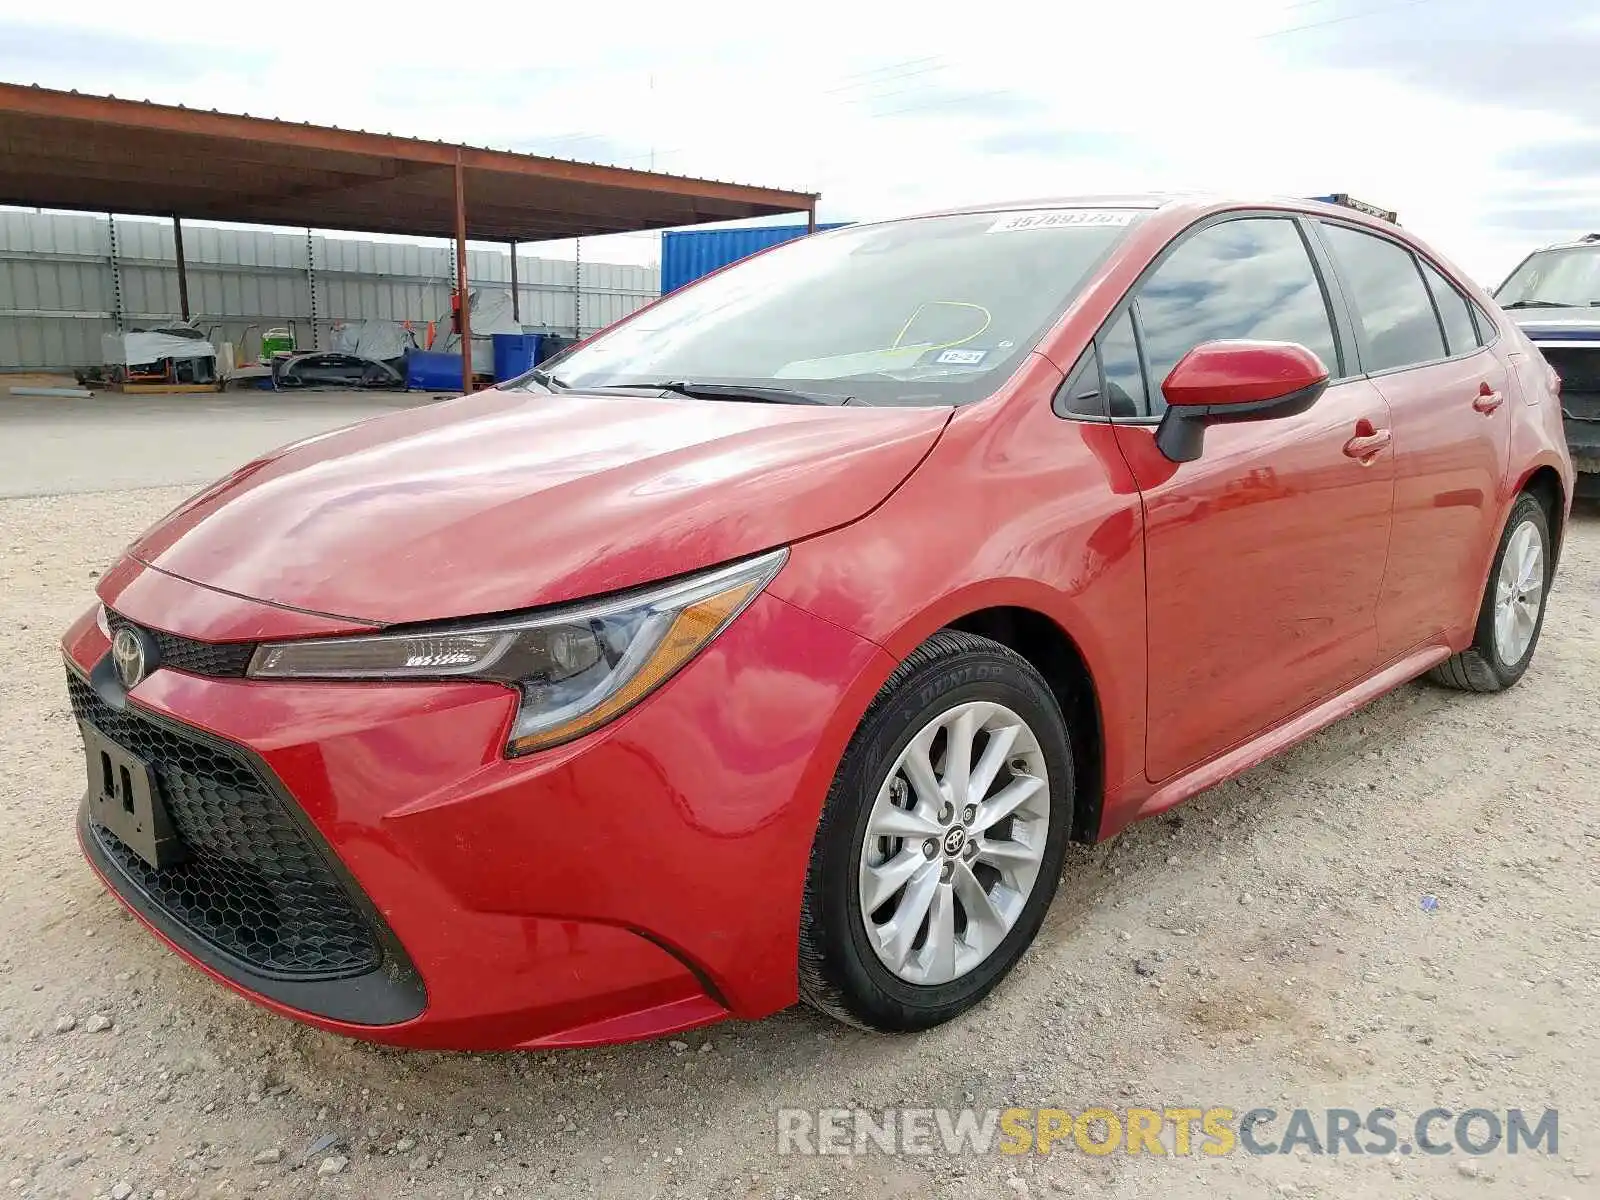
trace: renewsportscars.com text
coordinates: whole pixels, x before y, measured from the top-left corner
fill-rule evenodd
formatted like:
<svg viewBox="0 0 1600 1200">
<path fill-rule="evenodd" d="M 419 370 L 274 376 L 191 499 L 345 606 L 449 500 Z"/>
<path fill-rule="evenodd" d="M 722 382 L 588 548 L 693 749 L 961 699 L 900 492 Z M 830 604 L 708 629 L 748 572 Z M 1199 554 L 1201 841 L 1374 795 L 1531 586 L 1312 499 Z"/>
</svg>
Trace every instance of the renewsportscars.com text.
<svg viewBox="0 0 1600 1200">
<path fill-rule="evenodd" d="M 1184 1157 L 1193 1154 L 1428 1155 L 1557 1154 L 1559 1146 L 1559 1110 L 1428 1108 L 1410 1117 L 1391 1107 L 1307 1109 L 1208 1107 L 1095 1107 L 1074 1110 L 1062 1108 L 951 1109 L 945 1108 L 867 1108 L 779 1109 L 776 1115 L 778 1153 L 803 1155 L 1038 1154 L 1073 1152 L 1099 1156 L 1117 1154 Z"/>
</svg>

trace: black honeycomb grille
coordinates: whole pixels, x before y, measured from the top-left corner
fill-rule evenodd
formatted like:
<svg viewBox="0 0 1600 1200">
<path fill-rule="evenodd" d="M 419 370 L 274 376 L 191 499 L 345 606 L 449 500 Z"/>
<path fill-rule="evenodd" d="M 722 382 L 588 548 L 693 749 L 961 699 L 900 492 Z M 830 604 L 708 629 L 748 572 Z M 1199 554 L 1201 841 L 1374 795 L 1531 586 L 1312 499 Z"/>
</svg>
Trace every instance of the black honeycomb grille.
<svg viewBox="0 0 1600 1200">
<path fill-rule="evenodd" d="M 91 831 L 107 854 L 148 899 L 198 937 L 255 970 L 282 978 L 331 980 L 375 970 L 382 958 L 373 928 L 357 907 L 326 858 L 245 756 L 183 734 L 128 707 L 119 711 L 102 701 L 87 681 L 68 671 L 68 687 L 75 715 L 151 765 L 165 811 L 191 857 L 161 871 L 148 865 L 106 828 L 92 823 Z"/>
<path fill-rule="evenodd" d="M 141 631 L 154 641 L 157 647 L 159 665 L 198 675 L 217 677 L 245 677 L 256 643 L 207 643 L 140 626 L 108 608 L 106 612 L 107 622 L 113 637 L 119 629 L 126 627 Z"/>
</svg>

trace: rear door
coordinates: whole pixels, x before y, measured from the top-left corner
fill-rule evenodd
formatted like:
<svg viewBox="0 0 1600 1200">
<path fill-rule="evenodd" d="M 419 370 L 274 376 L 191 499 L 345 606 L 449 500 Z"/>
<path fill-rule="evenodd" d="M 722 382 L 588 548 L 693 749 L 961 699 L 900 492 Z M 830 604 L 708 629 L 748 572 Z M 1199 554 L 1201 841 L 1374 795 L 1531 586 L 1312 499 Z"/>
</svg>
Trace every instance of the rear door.
<svg viewBox="0 0 1600 1200">
<path fill-rule="evenodd" d="M 1388 544 L 1393 458 L 1382 449 L 1354 454 L 1389 429 L 1388 407 L 1373 385 L 1357 376 L 1344 350 L 1348 322 L 1329 294 L 1302 221 L 1288 214 L 1229 215 L 1186 233 L 1133 289 L 1127 312 L 1115 318 L 1101 348 L 1118 441 L 1141 489 L 1146 516 L 1148 691 L 1147 776 L 1159 782 L 1230 748 L 1354 681 L 1373 667 L 1376 657 L 1376 604 Z M 1286 340 L 1309 346 L 1328 367 L 1333 383 L 1311 409 L 1294 417 L 1210 427 L 1200 459 L 1174 465 L 1154 447 L 1155 424 L 1166 407 L 1158 386 L 1181 356 L 1201 342 L 1231 338 Z"/>
<path fill-rule="evenodd" d="M 1499 493 L 1509 456 L 1514 380 L 1494 350 L 1485 346 L 1473 305 L 1439 270 L 1402 243 L 1350 225 L 1321 220 L 1318 225 L 1354 317 L 1357 346 L 1363 368 L 1389 404 L 1394 425 L 1395 502 L 1391 552 L 1378 607 L 1379 654 L 1386 661 L 1450 629 L 1472 624 L 1481 597 L 1484 570 L 1499 530 Z"/>
</svg>

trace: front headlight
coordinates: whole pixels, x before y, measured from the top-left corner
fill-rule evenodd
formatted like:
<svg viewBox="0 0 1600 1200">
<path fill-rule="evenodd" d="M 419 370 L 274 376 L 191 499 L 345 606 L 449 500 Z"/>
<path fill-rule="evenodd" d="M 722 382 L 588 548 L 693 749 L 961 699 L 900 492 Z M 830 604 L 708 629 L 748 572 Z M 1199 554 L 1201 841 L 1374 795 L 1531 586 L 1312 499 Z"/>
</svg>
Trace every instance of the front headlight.
<svg viewBox="0 0 1600 1200">
<path fill-rule="evenodd" d="M 253 678 L 346 680 L 463 679 L 494 681 L 516 688 L 522 698 L 507 750 L 523 754 L 574 739 L 613 719 L 662 685 L 727 626 L 776 574 L 788 556 L 786 548 L 672 584 L 607 600 L 504 621 L 438 626 L 374 635 L 264 644 L 254 653 L 247 673 Z"/>
</svg>

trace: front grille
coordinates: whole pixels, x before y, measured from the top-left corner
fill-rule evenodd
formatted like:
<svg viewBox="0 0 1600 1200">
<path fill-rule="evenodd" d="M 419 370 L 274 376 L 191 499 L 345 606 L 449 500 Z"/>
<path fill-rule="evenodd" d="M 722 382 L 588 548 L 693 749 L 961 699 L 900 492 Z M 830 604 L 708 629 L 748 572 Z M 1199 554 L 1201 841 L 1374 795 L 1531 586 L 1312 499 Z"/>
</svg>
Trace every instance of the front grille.
<svg viewBox="0 0 1600 1200">
<path fill-rule="evenodd" d="M 234 643 L 210 643 L 187 638 L 142 626 L 107 608 L 107 622 L 113 637 L 119 629 L 126 627 L 141 631 L 154 641 L 157 647 L 159 665 L 198 675 L 217 677 L 244 677 L 257 644 L 248 642 Z"/>
<path fill-rule="evenodd" d="M 153 869 L 104 827 L 91 823 L 90 830 L 106 853 L 151 902 L 200 939 L 256 971 L 286 979 L 334 979 L 375 970 L 381 957 L 375 932 L 333 870 L 329 860 L 247 755 L 151 718 L 129 706 L 119 711 L 103 701 L 88 682 L 69 670 L 68 685 L 74 713 L 151 766 L 165 811 L 190 856 L 177 866 Z"/>
</svg>

